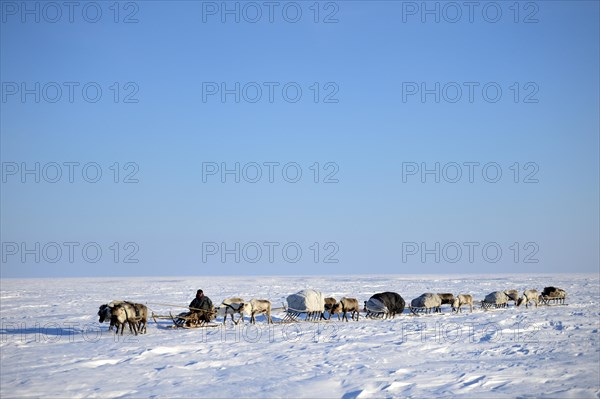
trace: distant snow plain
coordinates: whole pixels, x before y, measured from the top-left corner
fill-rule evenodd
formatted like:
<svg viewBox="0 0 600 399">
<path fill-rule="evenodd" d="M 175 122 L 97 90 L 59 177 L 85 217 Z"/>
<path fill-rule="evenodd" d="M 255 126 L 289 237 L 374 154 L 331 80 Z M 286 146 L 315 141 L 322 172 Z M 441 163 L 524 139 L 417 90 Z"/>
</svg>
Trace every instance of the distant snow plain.
<svg viewBox="0 0 600 399">
<path fill-rule="evenodd" d="M 282 276 L 23 279 L 2 279 L 0 290 L 0 320 L 0 398 L 43 397 L 202 397 L 211 398 L 282 397 L 343 398 L 395 397 L 512 398 L 544 397 L 600 398 L 600 276 L 593 274 L 519 274 L 499 275 Z M 203 329 L 173 329 L 169 320 L 150 321 L 146 335 L 132 336 L 127 330 L 122 337 L 108 331 L 108 324 L 98 324 L 98 306 L 118 298 L 146 304 L 155 314 L 175 314 L 185 309 L 160 304 L 188 305 L 198 287 L 217 304 L 226 297 L 270 299 L 275 307 L 281 307 L 287 295 L 309 287 L 338 298 L 355 296 L 361 303 L 376 292 L 393 291 L 400 293 L 407 302 L 425 292 L 470 293 L 478 301 L 491 291 L 511 289 L 541 289 L 552 284 L 568 291 L 568 306 L 512 307 L 488 311 L 478 309 L 453 315 L 445 305 L 443 314 L 413 316 L 406 313 L 391 320 L 361 319 L 357 322 L 339 322 L 335 317 L 329 322 L 267 325 L 262 315 L 254 326 L 243 324 Z M 283 312 L 273 312 L 274 321 L 281 320 Z"/>
</svg>

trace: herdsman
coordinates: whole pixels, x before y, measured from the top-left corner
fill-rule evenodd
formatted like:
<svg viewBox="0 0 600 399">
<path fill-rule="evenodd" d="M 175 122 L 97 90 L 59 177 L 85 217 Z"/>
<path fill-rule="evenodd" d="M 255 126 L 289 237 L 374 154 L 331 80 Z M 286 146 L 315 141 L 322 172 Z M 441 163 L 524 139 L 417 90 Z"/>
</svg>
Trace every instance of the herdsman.
<svg viewBox="0 0 600 399">
<path fill-rule="evenodd" d="M 176 320 L 176 324 L 182 326 L 186 324 L 190 326 L 192 320 L 199 322 L 210 322 L 216 315 L 212 301 L 206 296 L 204 296 L 203 290 L 199 289 L 196 294 L 196 296 L 189 305 L 190 311 L 179 314 L 180 317 Z"/>
<path fill-rule="evenodd" d="M 203 321 L 210 322 L 213 317 L 214 309 L 212 301 L 208 297 L 203 295 L 203 290 L 199 289 L 196 294 L 196 296 L 189 305 L 191 313 L 199 313 L 199 318 Z"/>
</svg>

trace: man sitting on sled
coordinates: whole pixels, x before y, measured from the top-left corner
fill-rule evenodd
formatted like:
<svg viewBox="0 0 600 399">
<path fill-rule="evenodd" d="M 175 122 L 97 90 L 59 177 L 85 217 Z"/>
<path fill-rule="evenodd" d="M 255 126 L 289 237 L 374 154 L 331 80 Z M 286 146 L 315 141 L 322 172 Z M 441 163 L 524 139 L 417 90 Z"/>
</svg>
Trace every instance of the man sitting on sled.
<svg viewBox="0 0 600 399">
<path fill-rule="evenodd" d="M 213 320 L 216 314 L 212 301 L 208 297 L 204 296 L 203 291 L 199 289 L 194 300 L 189 304 L 190 312 L 184 312 L 179 314 L 175 322 L 179 326 L 186 326 L 188 327 L 201 324 L 204 322 L 209 322 Z"/>
</svg>

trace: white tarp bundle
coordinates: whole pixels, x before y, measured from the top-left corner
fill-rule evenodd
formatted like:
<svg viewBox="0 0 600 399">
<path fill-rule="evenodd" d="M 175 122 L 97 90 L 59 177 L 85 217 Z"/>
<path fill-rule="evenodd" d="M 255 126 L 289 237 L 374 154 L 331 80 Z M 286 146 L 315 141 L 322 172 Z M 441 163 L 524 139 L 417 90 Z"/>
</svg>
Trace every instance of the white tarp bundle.
<svg viewBox="0 0 600 399">
<path fill-rule="evenodd" d="M 306 289 L 299 292 L 295 294 L 289 295 L 287 298 L 288 309 L 300 312 L 324 312 L 324 306 L 325 302 L 323 293 L 315 290 L 310 289 Z"/>
<path fill-rule="evenodd" d="M 498 305 L 503 304 L 505 304 L 509 298 L 508 297 L 505 293 L 500 291 L 496 291 L 489 294 L 485 297 L 484 302 L 486 303 Z"/>
<path fill-rule="evenodd" d="M 438 294 L 429 293 L 425 293 L 411 301 L 411 307 L 418 308 L 433 308 L 441 306 L 441 299 Z"/>
<path fill-rule="evenodd" d="M 366 305 L 367 310 L 374 313 L 388 313 L 388 309 L 387 308 L 384 304 L 383 302 L 376 298 L 371 297 L 367 302 Z"/>
</svg>

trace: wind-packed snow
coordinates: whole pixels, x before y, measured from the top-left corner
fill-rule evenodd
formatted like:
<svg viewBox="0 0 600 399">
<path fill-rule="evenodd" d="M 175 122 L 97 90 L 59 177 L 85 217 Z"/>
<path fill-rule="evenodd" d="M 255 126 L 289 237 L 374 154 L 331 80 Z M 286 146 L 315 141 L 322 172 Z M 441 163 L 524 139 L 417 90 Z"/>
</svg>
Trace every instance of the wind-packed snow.
<svg viewBox="0 0 600 399">
<path fill-rule="evenodd" d="M 187 278 L 7 279 L 1 281 L 1 359 L 0 398 L 23 397 L 323 397 L 352 398 L 381 397 L 600 397 L 600 349 L 599 345 L 600 311 L 600 278 L 596 275 L 512 275 L 442 276 L 199 277 Z M 99 325 L 96 314 L 100 305 L 118 298 L 147 304 L 157 314 L 177 313 L 186 310 L 158 303 L 187 306 L 199 287 L 217 304 L 227 297 L 270 299 L 274 308 L 281 307 L 287 296 L 307 288 L 322 291 L 325 296 L 358 298 L 361 304 L 376 292 L 396 291 L 408 302 L 425 292 L 471 293 L 477 303 L 492 291 L 535 288 L 540 291 L 549 284 L 567 290 L 567 306 L 522 307 L 484 311 L 477 306 L 473 313 L 451 314 L 447 304 L 442 307 L 444 314 L 409 316 L 408 311 L 392 320 L 368 320 L 361 317 L 359 322 L 339 322 L 335 316 L 330 322 L 266 325 L 264 316 L 258 316 L 256 327 L 242 325 L 190 330 L 172 329 L 170 320 L 149 323 L 147 335 L 117 337 L 108 330 L 108 324 Z M 283 313 L 273 311 L 274 321 L 281 320 Z"/>
</svg>

